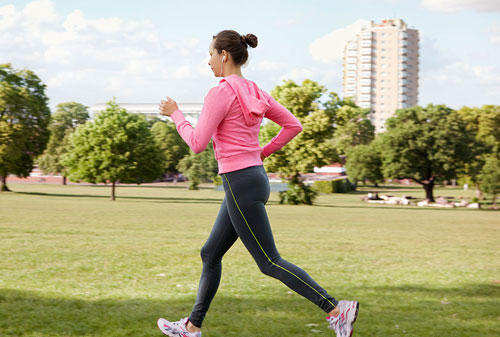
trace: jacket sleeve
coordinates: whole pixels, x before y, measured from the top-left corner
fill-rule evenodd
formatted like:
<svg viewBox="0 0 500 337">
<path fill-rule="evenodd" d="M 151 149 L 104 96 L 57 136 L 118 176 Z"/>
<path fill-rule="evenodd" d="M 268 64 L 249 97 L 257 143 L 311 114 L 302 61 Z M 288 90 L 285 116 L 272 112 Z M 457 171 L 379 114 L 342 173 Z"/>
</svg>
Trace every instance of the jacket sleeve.
<svg viewBox="0 0 500 337">
<path fill-rule="evenodd" d="M 195 128 L 187 121 L 181 111 L 177 110 L 170 116 L 176 125 L 176 128 L 180 136 L 195 153 L 200 153 L 206 148 L 211 138 L 217 127 L 224 118 L 228 111 L 233 101 L 229 95 L 229 93 L 219 86 L 211 89 L 205 98 L 201 113 Z"/>
<path fill-rule="evenodd" d="M 296 135 L 302 131 L 302 126 L 299 120 L 289 111 L 268 94 L 264 93 L 269 98 L 270 109 L 266 112 L 265 117 L 282 126 L 280 131 L 268 144 L 263 147 L 262 153 L 264 157 L 267 157 L 284 146 L 293 139 Z"/>
</svg>

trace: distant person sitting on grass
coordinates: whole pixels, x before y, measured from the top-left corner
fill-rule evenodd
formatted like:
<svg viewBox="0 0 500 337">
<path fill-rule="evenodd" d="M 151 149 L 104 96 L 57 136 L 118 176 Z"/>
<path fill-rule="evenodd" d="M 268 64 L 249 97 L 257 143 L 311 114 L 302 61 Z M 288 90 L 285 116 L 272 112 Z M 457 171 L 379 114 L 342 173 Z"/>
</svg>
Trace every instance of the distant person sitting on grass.
<svg viewBox="0 0 500 337">
<path fill-rule="evenodd" d="M 357 301 L 337 301 L 330 295 L 303 270 L 282 258 L 277 250 L 265 208 L 270 192 L 269 181 L 263 166 L 263 160 L 284 146 L 302 130 L 300 122 L 286 109 L 254 83 L 242 76 L 241 67 L 248 59 L 248 46 L 256 48 L 258 38 L 252 34 L 243 35 L 231 30 L 224 30 L 214 36 L 209 48 L 210 58 L 208 63 L 216 77 L 223 77 L 218 85 L 208 92 L 195 129 L 187 122 L 175 101 L 168 97 L 160 105 L 160 114 L 171 117 L 175 123 L 179 134 L 195 153 L 203 152 L 212 137 L 214 150 L 225 193 L 224 198 L 211 233 L 201 251 L 203 267 L 196 300 L 190 316 L 175 322 L 159 319 L 157 324 L 164 334 L 173 337 L 201 337 L 202 323 L 219 286 L 221 275 L 221 259 L 239 237 L 263 273 L 281 281 L 291 289 L 311 301 L 328 314 L 327 320 L 338 336 L 351 336 L 354 323 L 357 317 L 359 305 Z M 262 148 L 259 145 L 258 135 L 263 116 L 283 126 L 278 135 Z M 324 247 L 327 251 L 333 247 Z"/>
</svg>

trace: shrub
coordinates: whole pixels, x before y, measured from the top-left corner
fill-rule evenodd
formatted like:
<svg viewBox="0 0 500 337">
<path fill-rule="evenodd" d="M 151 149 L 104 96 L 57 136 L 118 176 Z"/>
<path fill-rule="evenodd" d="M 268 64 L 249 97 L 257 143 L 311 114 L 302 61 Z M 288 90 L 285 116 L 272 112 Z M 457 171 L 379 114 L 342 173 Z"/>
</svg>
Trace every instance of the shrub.
<svg viewBox="0 0 500 337">
<path fill-rule="evenodd" d="M 348 193 L 356 188 L 350 183 L 348 179 L 344 178 L 339 178 L 341 179 L 337 179 L 326 181 L 315 181 L 313 184 L 313 189 L 318 192 L 325 193 Z"/>
<path fill-rule="evenodd" d="M 220 176 L 221 175 L 218 175 L 214 176 L 212 180 L 214 185 L 214 186 L 218 186 L 222 185 L 222 180 Z"/>
<path fill-rule="evenodd" d="M 288 190 L 279 192 L 280 204 L 294 204 L 292 205 L 305 204 L 312 205 L 318 193 L 309 186 L 305 185 L 300 179 L 297 174 L 297 176 L 292 177 L 288 184 Z"/>
</svg>

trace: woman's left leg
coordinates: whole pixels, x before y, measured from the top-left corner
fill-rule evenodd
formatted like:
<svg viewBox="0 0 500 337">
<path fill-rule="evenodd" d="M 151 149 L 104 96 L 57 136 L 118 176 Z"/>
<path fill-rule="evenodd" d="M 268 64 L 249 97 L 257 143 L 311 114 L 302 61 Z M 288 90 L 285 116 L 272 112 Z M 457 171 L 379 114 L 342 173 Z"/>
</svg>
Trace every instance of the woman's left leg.
<svg viewBox="0 0 500 337">
<path fill-rule="evenodd" d="M 222 203 L 218 214 L 211 232 L 206 242 L 202 248 L 200 254 L 202 259 L 203 265 L 195 304 L 189 318 L 190 322 L 197 327 L 201 328 L 203 320 L 218 289 L 220 283 L 222 266 L 222 259 L 224 255 L 234 243 L 237 239 L 237 235 L 230 220 L 225 199 Z"/>
</svg>

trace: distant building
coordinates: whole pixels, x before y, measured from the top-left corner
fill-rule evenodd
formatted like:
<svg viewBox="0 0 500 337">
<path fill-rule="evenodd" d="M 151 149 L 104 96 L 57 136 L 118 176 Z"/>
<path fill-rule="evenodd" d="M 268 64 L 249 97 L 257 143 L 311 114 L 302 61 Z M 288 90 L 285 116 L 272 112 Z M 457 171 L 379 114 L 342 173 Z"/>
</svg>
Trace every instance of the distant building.
<svg viewBox="0 0 500 337">
<path fill-rule="evenodd" d="M 345 169 L 340 163 L 335 163 L 321 167 L 314 167 L 313 171 L 316 173 L 332 173 L 340 175 L 345 175 L 346 170 Z"/>
<path fill-rule="evenodd" d="M 397 109 L 418 105 L 419 42 L 419 35 L 418 30 L 408 28 L 407 24 L 401 19 L 389 19 L 377 24 L 372 21 L 369 26 L 365 27 L 357 34 L 356 39 L 347 43 L 344 50 L 343 85 L 343 97 L 352 97 L 357 105 L 372 110 L 371 119 L 376 128 L 376 132 L 383 132 L 385 128 L 385 121 L 394 114 Z"/>
<path fill-rule="evenodd" d="M 142 114 L 147 116 L 158 117 L 164 120 L 168 119 L 168 117 L 159 114 L 159 104 L 145 103 L 117 103 L 120 107 L 126 109 L 130 113 Z M 202 103 L 177 103 L 179 108 L 183 113 L 186 119 L 194 126 L 197 122 L 202 109 Z M 93 119 L 94 114 L 95 114 L 106 109 L 107 104 L 103 103 L 99 103 L 92 106 L 90 108 L 91 119 Z"/>
</svg>

